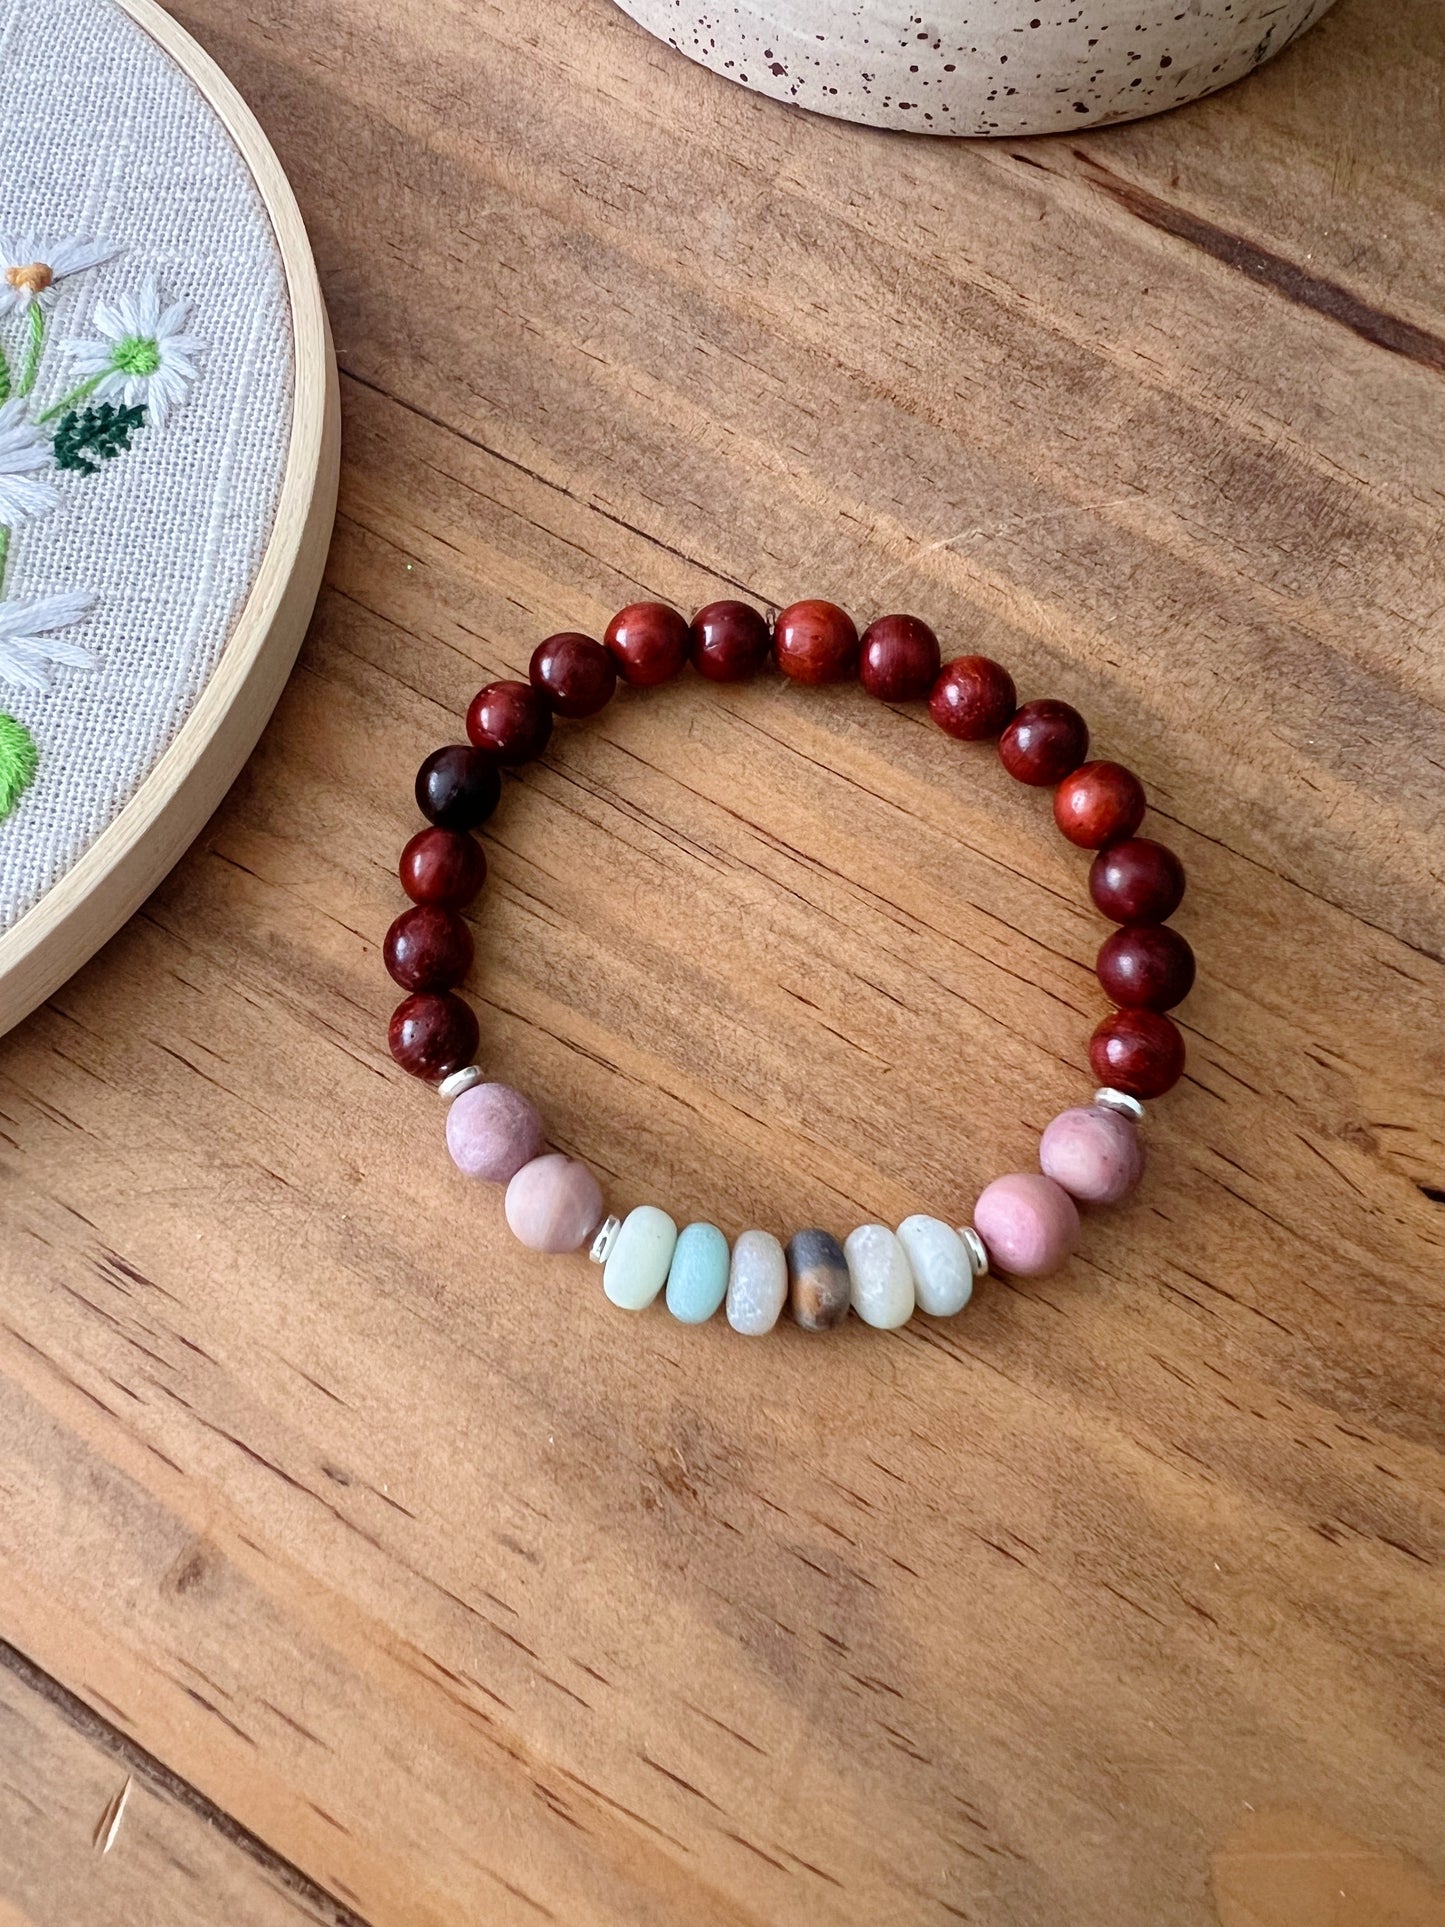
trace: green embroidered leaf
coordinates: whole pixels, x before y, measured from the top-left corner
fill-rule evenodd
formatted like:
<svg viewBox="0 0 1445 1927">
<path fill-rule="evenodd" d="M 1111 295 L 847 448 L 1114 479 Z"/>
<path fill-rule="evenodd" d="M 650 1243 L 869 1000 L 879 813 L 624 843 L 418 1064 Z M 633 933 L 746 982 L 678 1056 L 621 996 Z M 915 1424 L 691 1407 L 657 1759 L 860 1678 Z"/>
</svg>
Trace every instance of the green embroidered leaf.
<svg viewBox="0 0 1445 1927">
<path fill-rule="evenodd" d="M 28 730 L 14 718 L 0 713 L 0 820 L 7 816 L 34 779 L 39 761 L 37 748 Z"/>
<path fill-rule="evenodd" d="M 98 472 L 99 463 L 129 449 L 131 434 L 144 425 L 145 409 L 141 404 L 118 408 L 106 401 L 79 411 L 72 409 L 61 418 L 54 435 L 54 454 L 58 468 L 93 475 Z"/>
</svg>

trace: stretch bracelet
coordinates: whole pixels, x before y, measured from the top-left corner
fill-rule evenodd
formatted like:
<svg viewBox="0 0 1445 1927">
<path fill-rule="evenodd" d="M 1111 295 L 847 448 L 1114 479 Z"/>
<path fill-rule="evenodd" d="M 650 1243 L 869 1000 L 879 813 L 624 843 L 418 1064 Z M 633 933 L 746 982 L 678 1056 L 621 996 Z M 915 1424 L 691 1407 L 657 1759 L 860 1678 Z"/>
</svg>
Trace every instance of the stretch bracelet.
<svg viewBox="0 0 1445 1927">
<path fill-rule="evenodd" d="M 1188 942 L 1166 924 L 1184 895 L 1184 868 L 1170 849 L 1137 835 L 1146 804 L 1139 778 L 1116 762 L 1087 760 L 1089 729 L 1071 705 L 1047 698 L 1017 706 L 1014 682 L 997 662 L 970 654 L 944 664 L 934 630 L 913 615 L 884 615 L 862 634 L 837 605 L 810 599 L 787 607 L 772 622 L 743 602 L 717 601 L 688 621 L 661 603 L 634 603 L 614 616 L 601 643 L 575 632 L 551 636 L 534 651 L 527 681 L 499 680 L 481 689 L 466 712 L 467 743 L 441 746 L 420 765 L 415 798 L 429 823 L 404 846 L 398 875 L 413 905 L 393 922 L 383 945 L 387 971 L 408 994 L 389 1022 L 389 1048 L 401 1068 L 436 1087 L 448 1104 L 445 1131 L 450 1156 L 465 1175 L 505 1187 L 505 1219 L 525 1247 L 555 1254 L 589 1247 L 610 1301 L 641 1311 L 661 1293 L 679 1321 L 701 1324 L 725 1305 L 728 1324 L 747 1336 L 771 1330 L 786 1306 L 799 1327 L 815 1332 L 840 1326 L 851 1307 L 867 1325 L 898 1328 L 917 1310 L 936 1317 L 959 1313 L 989 1266 L 1016 1276 L 1046 1275 L 1064 1262 L 1080 1234 L 1078 1204 L 1116 1204 L 1135 1190 L 1143 1171 L 1142 1102 L 1167 1093 L 1184 1069 L 1184 1042 L 1167 1012 L 1191 989 L 1195 962 Z M 479 1026 L 473 1009 L 457 992 L 473 961 L 472 935 L 461 915 L 486 880 L 486 854 L 471 833 L 490 817 L 501 796 L 501 772 L 541 756 L 557 718 L 584 718 L 604 708 L 621 678 L 637 688 L 664 683 L 691 661 L 708 681 L 745 681 L 771 655 L 782 674 L 805 685 L 860 679 L 867 693 L 886 703 L 925 699 L 937 726 L 960 741 L 996 740 L 1003 767 L 1022 784 L 1052 788 L 1054 822 L 1072 844 L 1096 851 L 1087 880 L 1094 906 L 1118 926 L 1098 951 L 1097 978 L 1116 1008 L 1093 1031 L 1088 1060 L 1101 1085 L 1090 1104 L 1063 1111 L 1041 1134 L 1038 1173 L 1009 1173 L 986 1186 L 963 1227 L 925 1215 L 857 1228 L 841 1243 L 820 1227 L 795 1232 L 785 1248 L 769 1231 L 746 1229 L 732 1246 L 713 1224 L 678 1226 L 662 1209 L 643 1204 L 622 1220 L 608 1213 L 599 1181 L 585 1163 L 547 1147 L 542 1121 L 529 1099 L 478 1069 Z"/>
</svg>

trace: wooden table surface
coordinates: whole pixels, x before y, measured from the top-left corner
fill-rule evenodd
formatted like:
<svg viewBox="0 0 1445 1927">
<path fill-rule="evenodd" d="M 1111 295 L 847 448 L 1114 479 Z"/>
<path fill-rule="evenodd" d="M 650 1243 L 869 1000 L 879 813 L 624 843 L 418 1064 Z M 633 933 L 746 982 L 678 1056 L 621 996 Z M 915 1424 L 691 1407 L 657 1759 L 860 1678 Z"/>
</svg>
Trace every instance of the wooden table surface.
<svg viewBox="0 0 1445 1927">
<path fill-rule="evenodd" d="M 315 242 L 343 369 L 343 496 L 328 580 L 298 670 L 254 760 L 194 851 L 106 952 L 0 1047 L 0 1922 L 248 1927 L 298 1919 L 389 1927 L 984 1923 L 984 1927 L 1420 1927 L 1445 1920 L 1442 1310 L 1445 1306 L 1445 688 L 1442 13 L 1428 0 L 1349 0 L 1254 80 L 1191 110 L 1079 138 L 958 145 L 875 134 L 778 108 L 684 63 L 600 0 L 185 0 L 179 14 L 247 94 L 291 174 Z M 1151 1174 L 1132 1207 L 1093 1217 L 1068 1271 L 1036 1287 L 990 1281 L 958 1321 L 758 1343 L 609 1309 L 585 1260 L 533 1260 L 444 1156 L 438 1101 L 391 1066 L 379 938 L 395 913 L 413 770 L 486 678 L 523 669 L 536 639 L 647 595 L 690 606 L 733 592 L 911 610 L 1093 718 L 1098 749 L 1136 766 L 1191 879 L 1180 923 L 1200 954 L 1183 1085 L 1150 1113 Z M 484 1062 L 538 1097 L 558 1144 L 596 1164 L 620 1207 L 649 1199 L 736 1230 L 965 1211 L 988 1175 L 1031 1164 L 1042 1122 L 1091 1088 L 1083 1046 L 1100 1009 L 1084 863 L 993 757 L 851 691 L 707 687 L 690 677 L 567 729 L 502 803 L 475 923 Z"/>
</svg>

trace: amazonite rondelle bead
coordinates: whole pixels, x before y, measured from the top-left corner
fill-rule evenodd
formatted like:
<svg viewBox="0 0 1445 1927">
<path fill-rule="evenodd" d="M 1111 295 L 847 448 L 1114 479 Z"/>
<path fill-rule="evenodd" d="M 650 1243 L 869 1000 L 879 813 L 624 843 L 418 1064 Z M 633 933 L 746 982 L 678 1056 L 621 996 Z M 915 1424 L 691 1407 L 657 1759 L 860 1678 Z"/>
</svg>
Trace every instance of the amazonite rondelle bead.
<svg viewBox="0 0 1445 1927">
<path fill-rule="evenodd" d="M 786 1301 L 788 1285 L 786 1258 L 782 1245 L 774 1235 L 756 1228 L 743 1232 L 734 1243 L 726 1300 L 726 1315 L 731 1328 L 743 1335 L 764 1335 L 775 1326 Z"/>
<path fill-rule="evenodd" d="M 850 1296 L 853 1309 L 864 1322 L 878 1329 L 894 1329 L 906 1323 L 915 1308 L 914 1279 L 905 1250 L 896 1235 L 886 1225 L 870 1224 L 855 1229 L 843 1243 L 850 1281 Z"/>
<path fill-rule="evenodd" d="M 709 1222 L 691 1223 L 678 1235 L 667 1277 L 666 1302 L 668 1311 L 682 1323 L 699 1325 L 711 1318 L 721 1306 L 727 1289 L 729 1273 L 729 1248 L 724 1234 Z"/>
<path fill-rule="evenodd" d="M 609 1300 L 621 1309 L 639 1311 L 651 1305 L 667 1279 L 678 1237 L 677 1225 L 668 1214 L 655 1206 L 645 1205 L 634 1208 L 624 1220 L 603 1270 L 603 1289 Z"/>
<path fill-rule="evenodd" d="M 899 1225 L 897 1235 L 912 1269 L 918 1309 L 931 1317 L 955 1316 L 969 1302 L 973 1287 L 973 1268 L 965 1243 L 955 1229 L 934 1218 L 922 1214 L 910 1216 Z"/>
</svg>

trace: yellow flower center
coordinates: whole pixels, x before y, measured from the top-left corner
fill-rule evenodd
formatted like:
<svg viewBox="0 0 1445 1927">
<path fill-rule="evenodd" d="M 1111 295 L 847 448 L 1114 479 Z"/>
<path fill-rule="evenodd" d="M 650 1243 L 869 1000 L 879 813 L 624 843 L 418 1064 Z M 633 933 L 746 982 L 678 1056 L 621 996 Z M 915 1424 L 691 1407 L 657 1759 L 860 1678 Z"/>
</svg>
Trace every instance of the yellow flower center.
<svg viewBox="0 0 1445 1927">
<path fill-rule="evenodd" d="M 5 280 L 14 289 L 26 291 L 33 295 L 39 295 L 51 286 L 55 278 L 52 269 L 46 264 L 38 261 L 23 265 L 10 266 L 5 272 Z"/>
</svg>

